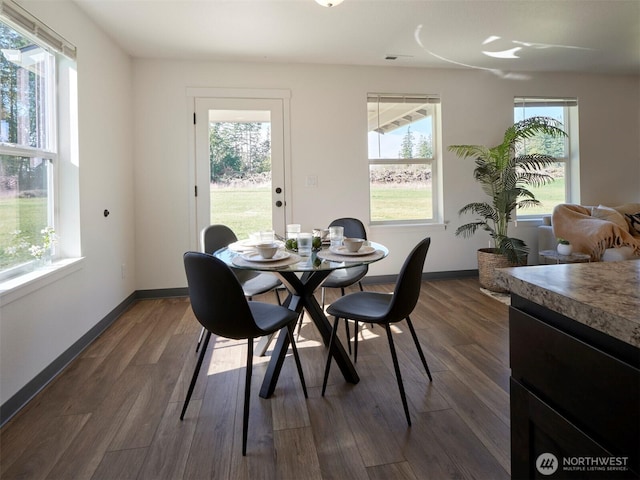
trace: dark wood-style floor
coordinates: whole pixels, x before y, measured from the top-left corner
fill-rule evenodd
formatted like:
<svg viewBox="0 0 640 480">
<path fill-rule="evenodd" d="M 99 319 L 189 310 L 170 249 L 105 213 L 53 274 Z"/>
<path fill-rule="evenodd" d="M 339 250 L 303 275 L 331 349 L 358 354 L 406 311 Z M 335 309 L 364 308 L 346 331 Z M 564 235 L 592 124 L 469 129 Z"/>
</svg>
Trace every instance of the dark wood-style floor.
<svg viewBox="0 0 640 480">
<path fill-rule="evenodd" d="M 242 407 L 246 343 L 213 338 L 184 422 L 178 418 L 196 359 L 195 344 L 200 329 L 185 298 L 138 301 L 36 398 L 1 430 L 0 479 L 13 479 L 273 479 L 498 479 L 510 477 L 507 306 L 481 293 L 476 278 L 424 281 L 420 299 L 412 318 L 434 378 L 429 384 L 404 321 L 393 329 L 413 423 L 408 429 L 400 400 L 386 338 L 381 328 L 363 328 L 356 367 L 362 380 L 356 385 L 347 384 L 334 364 L 325 398 L 320 395 L 326 351 L 313 325 L 305 320 L 298 343 L 310 398 L 304 399 L 291 353 L 287 357 L 274 397 L 265 400 L 257 396 L 268 357 L 255 358 L 247 456 L 241 456 Z M 366 290 L 391 291 L 393 285 L 367 285 Z M 275 301 L 272 293 L 257 300 Z M 328 291 L 328 302 L 336 293 Z"/>
</svg>

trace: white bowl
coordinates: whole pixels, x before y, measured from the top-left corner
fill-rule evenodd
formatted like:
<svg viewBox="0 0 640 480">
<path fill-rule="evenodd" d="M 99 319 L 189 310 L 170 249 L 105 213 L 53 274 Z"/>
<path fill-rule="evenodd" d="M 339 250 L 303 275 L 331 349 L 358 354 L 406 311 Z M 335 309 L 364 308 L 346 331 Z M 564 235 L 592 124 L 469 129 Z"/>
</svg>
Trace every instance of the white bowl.
<svg viewBox="0 0 640 480">
<path fill-rule="evenodd" d="M 318 236 L 320 237 L 322 241 L 328 239 L 329 235 L 329 228 L 325 229 L 315 228 L 317 229 L 313 229 L 313 234 L 314 236 Z"/>
<path fill-rule="evenodd" d="M 274 243 L 263 243 L 256 245 L 256 249 L 262 258 L 267 259 L 271 259 L 276 253 L 278 249 L 278 245 Z"/>
<path fill-rule="evenodd" d="M 364 243 L 365 241 L 364 239 L 356 238 L 350 238 L 348 237 L 343 239 L 343 243 L 349 252 L 354 253 L 358 252 Z"/>
</svg>

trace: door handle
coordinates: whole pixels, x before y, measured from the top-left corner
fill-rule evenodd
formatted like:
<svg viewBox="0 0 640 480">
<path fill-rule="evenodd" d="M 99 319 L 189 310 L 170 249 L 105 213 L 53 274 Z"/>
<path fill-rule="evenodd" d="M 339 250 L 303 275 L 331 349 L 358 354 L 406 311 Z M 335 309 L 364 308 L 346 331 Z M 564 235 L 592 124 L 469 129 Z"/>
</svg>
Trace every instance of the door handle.
<svg viewBox="0 0 640 480">
<path fill-rule="evenodd" d="M 275 204 L 276 206 L 277 207 L 282 207 L 283 203 L 283 202 L 279 200 L 278 201 L 277 200 Z"/>
</svg>

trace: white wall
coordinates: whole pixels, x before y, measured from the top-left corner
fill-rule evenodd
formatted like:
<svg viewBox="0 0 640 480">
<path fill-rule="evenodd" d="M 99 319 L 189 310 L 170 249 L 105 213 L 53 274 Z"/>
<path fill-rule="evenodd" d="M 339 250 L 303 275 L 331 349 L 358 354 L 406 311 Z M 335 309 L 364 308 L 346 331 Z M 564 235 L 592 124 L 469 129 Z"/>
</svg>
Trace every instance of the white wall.
<svg viewBox="0 0 640 480">
<path fill-rule="evenodd" d="M 500 141 L 505 128 L 512 123 L 514 96 L 566 96 L 579 98 L 582 202 L 614 205 L 640 199 L 639 113 L 640 86 L 638 77 L 557 74 L 533 74 L 530 80 L 506 80 L 481 71 L 334 66 L 177 62 L 139 59 L 134 62 L 136 145 L 136 253 L 138 290 L 185 286 L 181 254 L 197 244 L 190 245 L 188 204 L 192 189 L 188 137 L 192 112 L 186 102 L 186 87 L 261 88 L 287 89 L 291 90 L 291 137 L 293 220 L 309 230 L 342 215 L 368 219 L 368 182 L 366 130 L 366 96 L 367 92 L 440 94 L 442 103 L 444 213 L 447 229 L 422 227 L 370 228 L 370 238 L 391 247 L 390 257 L 371 266 L 370 275 L 395 274 L 411 247 L 424 235 L 433 237 L 426 264 L 426 271 L 443 272 L 477 268 L 475 249 L 488 245 L 488 237 L 481 234 L 472 239 L 455 238 L 455 228 L 470 218 L 460 219 L 456 213 L 463 204 L 483 198 L 472 178 L 473 161 L 464 161 L 447 152 L 445 146 L 458 143 L 496 144 Z M 536 251 L 536 223 L 522 222 L 511 233 L 524 239 Z M 305 178 L 312 173 L 318 177 L 318 188 L 305 187 Z"/>
<path fill-rule="evenodd" d="M 0 308 L 0 403 L 4 403 L 132 293 L 135 287 L 133 167 L 132 76 L 131 59 L 108 38 L 72 3 L 63 1 L 49 2 L 26 1 L 24 7 L 78 47 L 78 82 L 80 215 L 82 253 L 85 258 L 79 270 L 14 301 Z M 128 264 L 128 278 L 121 279 L 121 263 Z M 103 215 L 104 208 L 112 212 L 106 219 Z"/>
</svg>

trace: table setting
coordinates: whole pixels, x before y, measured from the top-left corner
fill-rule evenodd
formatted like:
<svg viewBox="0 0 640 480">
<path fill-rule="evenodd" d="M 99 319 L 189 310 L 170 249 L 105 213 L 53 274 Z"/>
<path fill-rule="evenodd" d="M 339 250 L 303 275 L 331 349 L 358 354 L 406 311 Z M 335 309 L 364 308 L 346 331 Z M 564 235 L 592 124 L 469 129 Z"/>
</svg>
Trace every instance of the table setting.
<svg viewBox="0 0 640 480">
<path fill-rule="evenodd" d="M 313 229 L 313 233 L 301 232 L 299 224 L 291 224 L 287 226 L 286 238 L 282 240 L 272 231 L 267 231 L 252 233 L 248 239 L 240 240 L 229 245 L 228 250 L 237 253 L 232 260 L 233 266 L 246 268 L 257 267 L 261 269 L 276 269 L 296 264 L 303 270 L 318 269 L 324 261 L 344 263 L 344 268 L 348 267 L 349 262 L 361 263 L 379 260 L 386 255 L 385 251 L 378 249 L 369 242 L 363 239 L 344 237 L 343 227 L 332 227 L 328 229 Z"/>
</svg>

